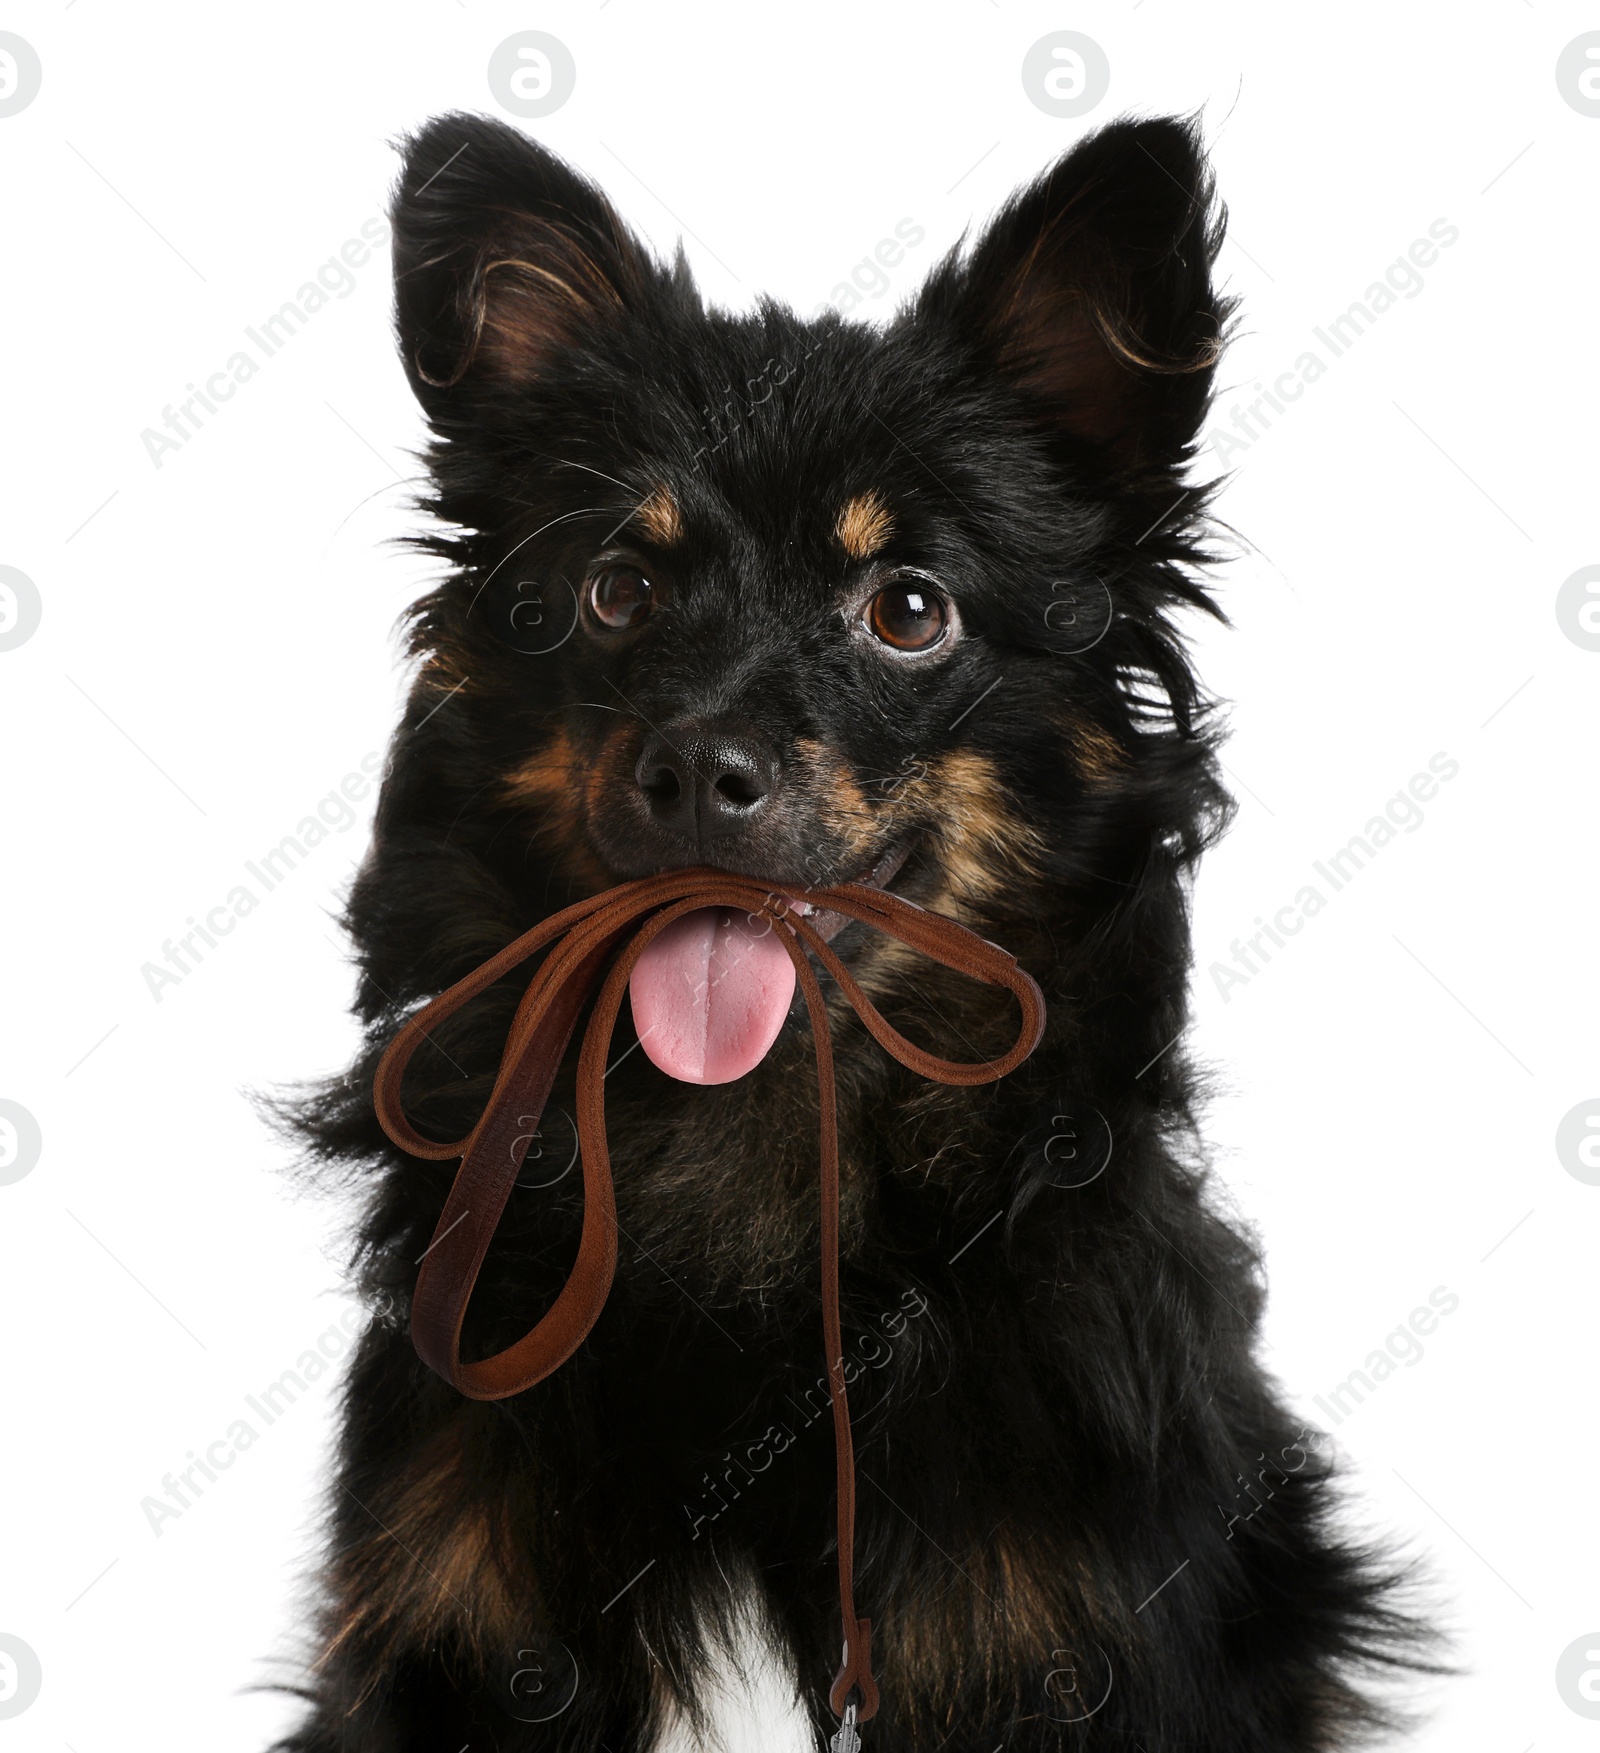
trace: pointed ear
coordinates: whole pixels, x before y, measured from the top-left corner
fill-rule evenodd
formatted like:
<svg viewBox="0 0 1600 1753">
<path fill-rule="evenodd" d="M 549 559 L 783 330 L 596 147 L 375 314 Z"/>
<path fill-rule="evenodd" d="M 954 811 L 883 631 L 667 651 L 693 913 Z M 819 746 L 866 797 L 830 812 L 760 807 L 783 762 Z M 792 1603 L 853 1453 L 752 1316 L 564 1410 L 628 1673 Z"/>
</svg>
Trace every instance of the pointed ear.
<svg viewBox="0 0 1600 1753">
<path fill-rule="evenodd" d="M 597 188 L 555 156 L 504 123 L 457 113 L 433 119 L 405 143 L 403 172 L 392 203 L 397 334 L 405 368 L 424 409 L 435 414 L 496 388 L 524 389 L 545 374 L 560 355 L 642 303 L 654 271 L 652 261 Z"/>
<path fill-rule="evenodd" d="M 957 274 L 956 308 L 987 367 L 1015 385 L 1044 424 L 1099 452 L 1109 469 L 1140 474 L 1181 464 L 1203 417 L 1231 303 L 1216 297 L 1210 272 L 1225 224 L 1195 127 L 1175 119 L 1115 123 L 1082 142 L 1005 206 Z"/>
</svg>

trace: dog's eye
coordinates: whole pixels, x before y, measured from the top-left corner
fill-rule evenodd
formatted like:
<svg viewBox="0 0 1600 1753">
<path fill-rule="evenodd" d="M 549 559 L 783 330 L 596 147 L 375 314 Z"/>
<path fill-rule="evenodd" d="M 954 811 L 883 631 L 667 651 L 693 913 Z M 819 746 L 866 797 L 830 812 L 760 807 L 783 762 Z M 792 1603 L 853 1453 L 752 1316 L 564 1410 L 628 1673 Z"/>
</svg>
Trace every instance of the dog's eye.
<svg viewBox="0 0 1600 1753">
<path fill-rule="evenodd" d="M 867 606 L 865 618 L 867 627 L 877 639 L 899 651 L 925 651 L 938 644 L 945 635 L 949 618 L 945 600 L 922 582 L 913 580 L 889 585 L 877 592 Z"/>
<path fill-rule="evenodd" d="M 610 566 L 591 576 L 587 587 L 589 606 L 596 620 L 609 629 L 620 630 L 636 626 L 646 618 L 657 605 L 657 593 L 649 579 L 636 569 L 624 566 Z"/>
</svg>

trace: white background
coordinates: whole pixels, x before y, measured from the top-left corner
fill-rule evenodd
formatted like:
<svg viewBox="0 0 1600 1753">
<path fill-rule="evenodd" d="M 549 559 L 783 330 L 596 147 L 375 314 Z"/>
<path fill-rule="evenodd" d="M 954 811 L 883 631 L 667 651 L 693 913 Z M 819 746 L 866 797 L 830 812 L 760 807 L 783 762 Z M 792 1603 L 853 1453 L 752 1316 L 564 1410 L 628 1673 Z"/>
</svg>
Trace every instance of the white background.
<svg viewBox="0 0 1600 1753">
<path fill-rule="evenodd" d="M 1222 581 L 1232 630 L 1198 629 L 1203 671 L 1233 706 L 1238 825 L 1199 883 L 1195 1043 L 1220 1080 L 1208 1127 L 1229 1194 L 1260 1227 L 1272 1279 L 1266 1355 L 1306 1417 L 1440 1284 L 1460 1306 L 1336 1431 L 1357 1470 L 1363 1515 L 1428 1557 L 1469 1673 L 1432 1691 L 1437 1714 L 1409 1744 L 1432 1753 L 1590 1747 L 1597 1731 L 1557 1695 L 1559 1653 L 1598 1628 L 1592 1270 L 1600 1192 L 1563 1170 L 1553 1142 L 1560 1117 L 1600 1091 L 1594 1055 L 1594 713 L 1600 658 L 1563 635 L 1554 604 L 1562 580 L 1594 562 L 1596 191 L 1600 128 L 1558 93 L 1556 57 L 1600 12 L 1555 2 L 1295 10 L 1182 4 L 649 4 L 129 7 L 20 3 L 0 22 L 38 50 L 42 93 L 0 126 L 6 252 L 2 563 L 23 569 L 44 600 L 39 633 L 0 659 L 8 832 L 2 1095 L 35 1114 L 45 1141 L 38 1168 L 0 1193 L 6 1407 L 0 1626 L 39 1653 L 44 1690 L 0 1735 L 16 1747 L 261 1749 L 295 1708 L 250 1686 L 291 1674 L 330 1432 L 331 1374 L 158 1537 L 139 1506 L 344 1312 L 335 1210 L 299 1196 L 245 1093 L 343 1064 L 351 977 L 329 918 L 361 852 L 370 800 L 157 1004 L 140 972 L 386 739 L 403 688 L 391 626 L 426 572 L 397 548 L 420 423 L 392 354 L 383 251 L 189 442 L 154 465 L 140 437 L 383 207 L 395 162 L 386 141 L 441 108 L 495 109 L 484 69 L 506 35 L 538 27 L 568 44 L 579 72 L 571 102 L 528 129 L 596 176 L 659 249 L 684 241 L 710 297 L 738 307 L 768 289 L 810 312 L 903 217 L 927 229 L 866 315 L 884 314 L 961 232 L 1095 123 L 1124 112 L 1202 111 L 1234 227 L 1220 269 L 1245 306 L 1214 424 L 1282 372 L 1438 218 L 1460 238 L 1259 440 L 1237 453 L 1221 512 L 1250 542 Z M 1222 997 L 1207 973 L 1442 750 L 1461 772 L 1262 972 Z M 1088 118 L 1050 118 L 1022 90 L 1024 52 L 1063 27 L 1092 35 L 1110 59 L 1110 94 Z"/>
</svg>

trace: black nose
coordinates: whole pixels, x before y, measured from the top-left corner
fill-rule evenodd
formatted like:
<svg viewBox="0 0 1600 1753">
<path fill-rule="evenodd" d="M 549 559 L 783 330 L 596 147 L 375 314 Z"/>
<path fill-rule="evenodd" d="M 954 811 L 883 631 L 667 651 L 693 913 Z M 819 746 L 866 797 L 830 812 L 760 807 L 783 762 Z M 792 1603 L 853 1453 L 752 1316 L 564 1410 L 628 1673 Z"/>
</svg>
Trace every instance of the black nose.
<svg viewBox="0 0 1600 1753">
<path fill-rule="evenodd" d="M 635 777 L 654 819 L 662 826 L 695 843 L 740 832 L 761 815 L 777 785 L 777 759 L 764 740 L 745 728 L 690 722 L 650 736 L 636 763 Z"/>
</svg>

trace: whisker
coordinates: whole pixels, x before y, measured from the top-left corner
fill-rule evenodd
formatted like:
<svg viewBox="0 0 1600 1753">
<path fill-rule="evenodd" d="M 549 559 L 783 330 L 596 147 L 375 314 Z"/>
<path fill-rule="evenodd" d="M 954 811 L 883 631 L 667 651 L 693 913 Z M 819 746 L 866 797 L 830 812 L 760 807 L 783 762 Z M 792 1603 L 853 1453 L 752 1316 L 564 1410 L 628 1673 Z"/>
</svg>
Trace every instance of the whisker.
<svg viewBox="0 0 1600 1753">
<path fill-rule="evenodd" d="M 554 458 L 553 461 L 562 466 L 577 468 L 596 475 L 630 492 L 637 492 L 637 488 L 588 465 L 570 459 Z"/>
<path fill-rule="evenodd" d="M 362 498 L 347 512 L 331 534 L 322 552 L 323 558 L 339 533 L 356 513 L 373 500 L 385 493 L 401 487 L 426 485 L 426 476 L 419 475 L 401 479 L 385 484 Z"/>
<path fill-rule="evenodd" d="M 584 508 L 563 514 L 548 521 L 519 542 L 500 559 L 487 575 L 469 603 L 467 613 L 470 617 L 478 599 L 501 568 L 517 551 L 546 530 L 558 524 L 581 517 L 612 513 L 623 508 L 612 505 Z"/>
</svg>

